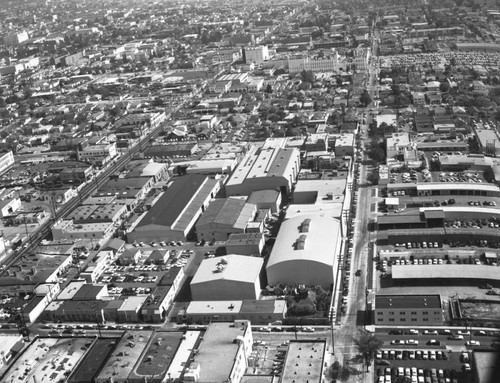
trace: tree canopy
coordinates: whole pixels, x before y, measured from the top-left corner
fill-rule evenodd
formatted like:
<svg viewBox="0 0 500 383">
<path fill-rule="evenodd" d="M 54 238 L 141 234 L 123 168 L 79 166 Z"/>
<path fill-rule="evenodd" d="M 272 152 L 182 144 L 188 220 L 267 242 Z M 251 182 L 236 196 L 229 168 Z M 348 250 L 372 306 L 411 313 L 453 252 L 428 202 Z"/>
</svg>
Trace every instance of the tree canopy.
<svg viewBox="0 0 500 383">
<path fill-rule="evenodd" d="M 375 335 L 367 331 L 363 331 L 359 338 L 355 339 L 354 342 L 359 351 L 363 358 L 367 367 L 368 368 L 373 360 L 376 353 L 379 351 L 383 344 L 383 341 L 375 336 Z"/>
</svg>

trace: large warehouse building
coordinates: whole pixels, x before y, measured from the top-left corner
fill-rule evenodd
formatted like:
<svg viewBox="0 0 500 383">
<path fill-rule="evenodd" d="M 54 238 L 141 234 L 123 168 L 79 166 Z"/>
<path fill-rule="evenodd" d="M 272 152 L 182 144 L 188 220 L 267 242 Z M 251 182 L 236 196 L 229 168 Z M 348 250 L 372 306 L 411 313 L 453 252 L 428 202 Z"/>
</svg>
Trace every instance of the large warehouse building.
<svg viewBox="0 0 500 383">
<path fill-rule="evenodd" d="M 193 228 L 195 223 L 208 206 L 211 199 L 215 197 L 220 188 L 220 180 L 217 178 L 210 178 L 203 175 L 194 174 L 175 178 L 174 182 L 156 202 L 148 212 L 131 229 L 127 236 L 129 243 L 134 241 L 141 242 L 179 240 L 186 240 L 187 235 Z"/>
<path fill-rule="evenodd" d="M 193 301 L 237 300 L 254 300 L 259 298 L 261 289 L 259 277 L 263 264 L 263 259 L 261 258 L 237 255 L 228 255 L 223 257 L 210 258 L 203 260 L 198 269 L 190 284 Z"/>
<path fill-rule="evenodd" d="M 288 195 L 297 179 L 300 167 L 300 153 L 298 149 L 292 148 L 280 148 L 272 147 L 262 148 L 252 147 L 236 169 L 226 185 L 226 192 L 228 196 L 241 195 L 249 196 L 252 192 L 260 190 L 276 190 Z"/>
<path fill-rule="evenodd" d="M 211 239 L 224 241 L 228 239 L 229 235 L 233 233 L 245 233 L 248 223 L 253 220 L 257 212 L 257 207 L 253 204 L 247 203 L 243 200 L 234 198 L 229 198 L 225 199 L 217 199 L 212 201 L 205 212 L 196 224 L 197 239 L 213 240 Z"/>
<path fill-rule="evenodd" d="M 341 244 L 341 235 L 340 222 L 336 219 L 329 217 L 325 217 L 318 213 L 297 215 L 283 222 L 272 251 L 266 268 L 269 285 L 275 285 L 279 283 L 284 283 L 292 285 L 302 284 L 309 285 L 321 285 L 326 288 L 330 288 L 334 281 L 334 272 L 336 267 Z"/>
</svg>

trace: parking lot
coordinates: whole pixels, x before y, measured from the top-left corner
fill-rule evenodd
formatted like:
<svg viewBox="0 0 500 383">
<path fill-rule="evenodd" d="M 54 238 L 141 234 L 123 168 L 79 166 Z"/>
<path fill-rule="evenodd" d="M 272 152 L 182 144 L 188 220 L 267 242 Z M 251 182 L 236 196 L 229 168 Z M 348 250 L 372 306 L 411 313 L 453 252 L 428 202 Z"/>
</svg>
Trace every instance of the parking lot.
<svg viewBox="0 0 500 383">
<path fill-rule="evenodd" d="M 385 381 L 397 382 L 400 377 L 408 376 L 418 382 L 440 383 L 442 378 L 444 382 L 468 383 L 472 382 L 472 375 L 471 370 L 474 366 L 469 362 L 472 357 L 471 350 L 475 348 L 490 350 L 496 339 L 496 332 L 473 330 L 454 330 L 442 329 L 414 330 L 395 329 L 389 330 L 378 327 L 377 336 L 385 342 L 383 346 L 376 356 L 376 382 L 382 382 L 380 375 Z M 390 379 L 385 378 L 390 375 Z"/>
</svg>

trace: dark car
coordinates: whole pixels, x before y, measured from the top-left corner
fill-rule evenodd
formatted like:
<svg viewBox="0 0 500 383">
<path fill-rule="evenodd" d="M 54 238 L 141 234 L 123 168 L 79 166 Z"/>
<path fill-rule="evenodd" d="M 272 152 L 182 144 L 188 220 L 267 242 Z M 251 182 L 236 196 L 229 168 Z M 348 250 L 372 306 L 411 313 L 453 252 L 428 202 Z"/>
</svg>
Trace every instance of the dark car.
<svg viewBox="0 0 500 383">
<path fill-rule="evenodd" d="M 355 273 L 355 276 L 361 276 L 362 272 L 359 268 Z"/>
<path fill-rule="evenodd" d="M 399 330 L 391 330 L 387 333 L 390 335 L 402 335 L 403 333 L 403 331 Z"/>
</svg>

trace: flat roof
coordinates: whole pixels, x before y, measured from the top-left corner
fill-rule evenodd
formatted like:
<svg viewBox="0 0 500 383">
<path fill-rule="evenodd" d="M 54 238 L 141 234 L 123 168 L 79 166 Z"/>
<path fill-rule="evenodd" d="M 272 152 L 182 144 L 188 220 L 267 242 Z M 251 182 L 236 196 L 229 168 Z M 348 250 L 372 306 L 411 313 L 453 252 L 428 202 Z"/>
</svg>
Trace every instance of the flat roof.
<svg viewBox="0 0 500 383">
<path fill-rule="evenodd" d="M 440 294 L 430 295 L 381 295 L 377 294 L 375 300 L 375 309 L 384 309 L 395 308 L 393 309 L 430 308 L 441 309 L 442 306 L 441 301 Z"/>
<path fill-rule="evenodd" d="M 198 174 L 191 174 L 180 177 L 177 177 L 170 187 L 167 189 L 138 224 L 137 227 L 142 227 L 150 225 L 172 226 L 200 188 L 209 178 Z"/>
<path fill-rule="evenodd" d="M 269 299 L 271 300 L 243 300 L 241 308 L 239 313 L 247 313 L 251 314 L 260 313 L 282 313 L 286 312 L 287 305 L 285 300 Z"/>
<path fill-rule="evenodd" d="M 132 381 L 136 377 L 144 377 L 144 382 L 146 377 L 155 376 L 160 381 L 167 371 L 175 355 L 183 337 L 183 332 L 162 331 L 156 333 L 149 343 L 147 348 L 144 352 L 137 366 L 130 376 L 128 381 Z M 147 379 L 148 382 L 153 382 L 153 380 Z"/>
<path fill-rule="evenodd" d="M 186 310 L 186 315 L 197 315 L 201 314 L 214 315 L 226 314 L 231 313 L 236 314 L 240 312 L 243 302 L 244 301 L 238 300 L 234 300 L 230 301 L 190 301 Z"/>
<path fill-rule="evenodd" d="M 254 283 L 258 278 L 264 262 L 263 258 L 231 254 L 221 257 L 207 258 L 202 261 L 196 273 L 191 282 L 191 285 L 202 283 L 212 282 L 222 280 L 228 280 L 246 283 Z"/>
<path fill-rule="evenodd" d="M 148 296 L 128 296 L 128 297 L 124 299 L 123 303 L 121 305 L 117 310 L 118 311 L 131 311 L 138 312 L 146 300 Z"/>
<path fill-rule="evenodd" d="M 246 245 L 257 245 L 262 241 L 263 235 L 262 233 L 258 233 L 234 233 L 230 234 L 226 243 L 226 248 L 227 246 Z"/>
<path fill-rule="evenodd" d="M 217 322 L 213 322 L 208 327 L 204 335 L 194 362 L 200 364 L 200 382 L 223 382 L 228 380 L 234 364 L 234 360 L 241 344 L 233 341 L 239 336 L 244 336 L 247 331 L 252 331 L 244 327 L 236 327 L 233 323 Z"/>
<path fill-rule="evenodd" d="M 474 350 L 472 355 L 478 376 L 478 382 L 485 383 L 494 383 L 498 381 L 498 361 L 499 355 L 498 350 L 494 350 L 482 351 Z"/>
<path fill-rule="evenodd" d="M 422 190 L 475 190 L 494 191 L 499 193 L 500 189 L 497 185 L 486 183 L 471 183 L 459 182 L 455 183 L 451 182 L 441 182 L 437 183 L 420 183 L 416 185 L 417 191 Z"/>
<path fill-rule="evenodd" d="M 120 340 L 116 347 L 99 374 L 95 379 L 98 382 L 108 381 L 111 379 L 122 380 L 120 381 L 126 380 L 134 368 L 136 364 L 147 345 L 152 334 L 152 331 L 137 331 L 131 332 L 127 331 Z"/>
<path fill-rule="evenodd" d="M 240 381 L 240 383 L 273 383 L 275 379 L 275 375 L 244 375 Z"/>
<path fill-rule="evenodd" d="M 259 203 L 275 203 L 281 194 L 278 191 L 274 190 L 260 190 L 258 191 L 253 191 L 250 195 L 247 200 L 248 203 L 258 204 Z"/>
<path fill-rule="evenodd" d="M 268 268 L 277 264 L 284 262 L 296 260 L 306 260 L 325 264 L 332 268 L 336 256 L 335 251 L 337 247 L 336 243 L 340 240 L 340 224 L 338 220 L 330 217 L 324 217 L 318 213 L 298 215 L 285 220 L 282 224 L 277 237 L 266 267 Z M 308 232 L 301 232 L 299 228 L 308 220 Z M 301 236 L 306 236 L 301 249 L 297 244 Z"/>
<path fill-rule="evenodd" d="M 73 298 L 74 296 L 83 285 L 87 283 L 85 280 L 79 280 L 75 281 L 70 281 L 66 287 L 58 294 L 57 299 L 60 300 L 69 300 Z"/>
<path fill-rule="evenodd" d="M 283 371 L 282 382 L 301 382 L 318 383 L 322 382 L 323 362 L 326 349 L 326 340 L 317 340 L 313 341 L 305 340 L 292 340 L 289 344 L 284 366 Z"/>
<path fill-rule="evenodd" d="M 101 339 L 96 339 L 91 348 L 85 355 L 84 359 L 82 361 L 73 372 L 68 380 L 69 383 L 90 382 L 97 373 L 112 351 L 117 339 L 112 338 L 99 338 Z"/>
<path fill-rule="evenodd" d="M 417 211 L 411 211 L 410 214 L 392 214 L 382 215 L 377 217 L 377 225 L 386 224 L 415 223 L 419 223 L 423 222 L 419 212 Z"/>
<path fill-rule="evenodd" d="M 345 193 L 347 182 L 346 178 L 334 179 L 323 179 L 313 180 L 301 179 L 299 178 L 295 187 L 294 194 L 307 193 L 316 193 L 316 198 L 314 203 L 321 204 L 343 203 L 345 197 Z"/>
<path fill-rule="evenodd" d="M 212 200 L 204 213 L 197 222 L 196 226 L 199 226 L 215 224 L 227 225 L 236 228 L 244 230 L 248 222 L 253 218 L 252 215 L 256 208 L 253 204 L 246 203 L 245 200 L 234 198 L 225 198 L 223 199 L 218 199 Z"/>
<path fill-rule="evenodd" d="M 0 334 L 0 353 L 3 353 L 3 355 L 7 355 L 15 344 L 23 338 L 18 334 L 2 334 L 4 333 Z"/>
<path fill-rule="evenodd" d="M 66 380 L 66 371 L 72 366 L 76 366 L 83 357 L 87 349 L 86 345 L 90 340 L 87 338 L 35 338 L 33 341 L 23 353 L 21 358 L 16 360 L 2 377 L 2 382 L 27 382 L 30 376 L 36 376 L 39 383 L 50 382 L 57 382 Z M 30 374 L 26 377 L 25 370 L 30 368 Z"/>
<path fill-rule="evenodd" d="M 444 264 L 440 265 L 392 265 L 392 278 L 395 279 L 479 279 L 500 280 L 500 274 L 498 266 L 497 267 L 489 265 L 451 264 Z"/>
</svg>

